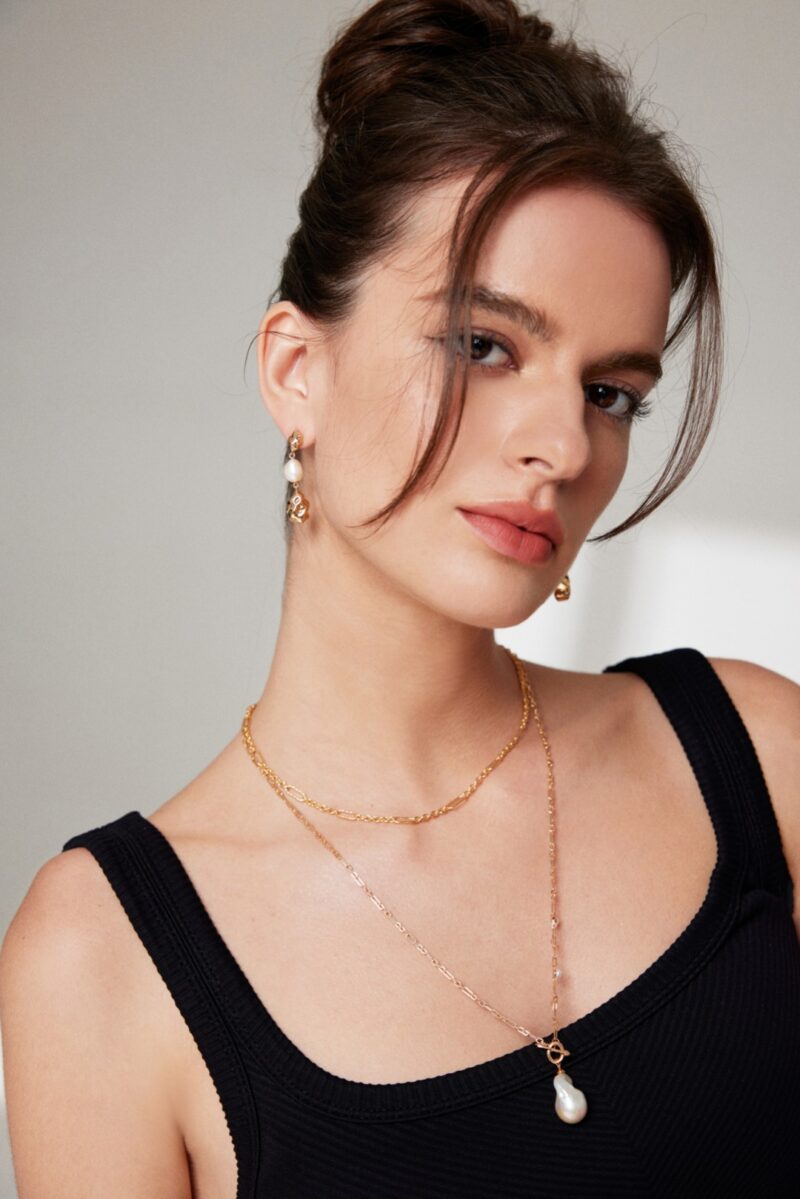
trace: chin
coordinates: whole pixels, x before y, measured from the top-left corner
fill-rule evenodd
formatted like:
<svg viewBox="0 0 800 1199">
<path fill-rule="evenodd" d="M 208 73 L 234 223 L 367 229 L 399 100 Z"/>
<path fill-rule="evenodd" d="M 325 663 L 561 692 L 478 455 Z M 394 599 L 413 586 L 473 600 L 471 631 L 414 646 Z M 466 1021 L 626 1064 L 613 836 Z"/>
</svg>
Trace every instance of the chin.
<svg viewBox="0 0 800 1199">
<path fill-rule="evenodd" d="M 523 623 L 549 598 L 550 591 L 532 600 L 530 595 L 524 596 L 498 596 L 493 604 L 486 596 L 481 602 L 463 606 L 459 619 L 464 623 L 477 627 L 498 629 L 514 627 Z"/>
<path fill-rule="evenodd" d="M 448 582 L 444 575 L 439 577 L 436 588 L 430 589 L 424 600 L 428 605 L 454 621 L 477 628 L 508 628 L 524 623 L 551 595 L 558 580 L 533 579 L 501 577 L 504 572 L 471 569 L 466 578 L 462 572 Z"/>
</svg>

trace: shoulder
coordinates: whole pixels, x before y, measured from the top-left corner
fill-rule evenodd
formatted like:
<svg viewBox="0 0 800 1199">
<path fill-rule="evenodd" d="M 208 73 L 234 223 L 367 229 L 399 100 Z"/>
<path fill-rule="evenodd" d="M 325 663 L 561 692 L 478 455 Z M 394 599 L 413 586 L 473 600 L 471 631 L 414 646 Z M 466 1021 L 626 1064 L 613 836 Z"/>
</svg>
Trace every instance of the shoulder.
<svg viewBox="0 0 800 1199">
<path fill-rule="evenodd" d="M 19 1182 L 48 1193 L 63 1193 L 54 1176 L 68 1154 L 74 1174 L 64 1196 L 81 1194 L 120 1193 L 116 1185 L 131 1156 L 137 1159 L 124 1184 L 124 1195 L 153 1193 L 148 1187 L 156 1177 L 175 1178 L 175 1194 L 189 1194 L 184 1182 L 185 1164 L 176 1112 L 168 1006 L 134 930 L 95 859 L 87 849 L 78 846 L 55 855 L 38 869 L 6 932 L 0 951 L 0 1019 L 2 1023 L 8 1121 Z M 41 1155 L 41 1144 L 50 1146 L 50 1155 Z"/>
<path fill-rule="evenodd" d="M 787 864 L 795 886 L 795 920 L 800 934 L 800 730 L 800 687 L 786 676 L 751 661 L 708 656 L 708 660 L 736 708 L 754 746 L 771 799 Z M 575 713 L 589 711 L 591 726 L 598 725 L 601 743 L 646 744 L 648 755 L 655 749 L 659 731 L 664 734 L 664 723 L 645 683 L 636 674 L 625 671 L 595 674 L 555 670 L 532 665 L 557 717 L 574 725 Z M 666 736 L 667 749 L 673 741 Z"/>
<path fill-rule="evenodd" d="M 800 731 L 800 686 L 788 677 L 751 661 L 727 658 L 709 657 L 708 660 L 735 702 L 740 701 L 745 704 L 755 719 L 762 720 L 766 717 L 797 735 Z M 793 723 L 793 730 L 789 727 Z"/>
<path fill-rule="evenodd" d="M 95 856 L 86 847 L 74 847 L 56 854 L 39 867 L 11 921 L 0 948 L 0 1006 L 5 1006 L 22 996 L 55 1006 L 64 1013 L 74 1000 L 76 1020 L 108 1014 L 121 1023 L 127 1014 L 153 1001 L 155 968 L 118 898 Z M 155 1000 L 161 999 L 156 989 Z"/>
<path fill-rule="evenodd" d="M 153 984 L 154 969 L 124 911 L 91 851 L 78 846 L 53 856 L 38 869 L 7 930 L 0 949 L 0 1018 L 11 1042 L 16 1037 L 19 1049 L 28 1055 L 46 1027 L 53 1058 L 72 1065 L 88 1078 L 93 1063 L 83 1055 L 97 1049 L 96 1068 L 110 1067 L 127 1052 L 136 1036 L 158 1035 L 161 993 Z M 32 1064 L 21 1053 L 12 1055 L 24 1066 Z"/>
<path fill-rule="evenodd" d="M 785 857 L 795 885 L 795 921 L 800 935 L 800 781 L 800 686 L 784 675 L 750 661 L 722 658 L 708 658 L 738 711 L 748 731 L 759 759 L 778 824 Z"/>
<path fill-rule="evenodd" d="M 123 1027 L 127 1013 L 146 993 L 147 968 L 134 929 L 94 856 L 84 847 L 75 847 L 53 856 L 38 869 L 6 932 L 0 951 L 0 1010 L 4 1019 L 41 1020 L 56 1016 L 62 1028 L 98 1027 L 104 1023 Z"/>
<path fill-rule="evenodd" d="M 96 965 L 103 952 L 103 942 L 107 941 L 112 931 L 102 913 L 111 913 L 113 896 L 92 854 L 85 848 L 76 848 L 55 855 L 39 868 L 17 910 L 5 936 L 0 953 L 0 985 L 6 986 L 21 967 L 28 974 L 47 962 L 46 977 L 53 979 L 55 986 L 61 981 L 59 975 L 91 963 Z"/>
<path fill-rule="evenodd" d="M 739 713 L 755 746 L 773 801 L 780 804 L 783 817 L 791 824 L 793 820 L 800 832 L 800 803 L 797 796 L 797 781 L 800 776 L 800 686 L 784 675 L 752 662 L 725 658 L 708 658 L 709 662 L 717 674 Z"/>
</svg>

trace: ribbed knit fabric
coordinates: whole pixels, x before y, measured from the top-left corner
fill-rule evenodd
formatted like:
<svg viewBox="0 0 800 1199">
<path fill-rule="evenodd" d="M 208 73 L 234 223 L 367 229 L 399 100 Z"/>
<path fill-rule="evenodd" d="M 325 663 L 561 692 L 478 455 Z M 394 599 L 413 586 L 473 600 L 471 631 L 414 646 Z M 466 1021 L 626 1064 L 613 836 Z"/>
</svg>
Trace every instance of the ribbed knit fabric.
<svg viewBox="0 0 800 1199">
<path fill-rule="evenodd" d="M 590 1111 L 579 1125 L 565 1125 L 554 1113 L 553 1067 L 530 1042 L 493 1060 L 435 1077 L 402 1083 L 361 1083 L 333 1075 L 312 1062 L 286 1037 L 263 1005 L 218 932 L 170 842 L 137 809 L 67 841 L 64 850 L 83 845 L 94 854 L 171 993 L 199 1048 L 222 1101 L 238 1163 L 237 1199 L 439 1199 L 635 1196 L 772 1199 L 794 1193 L 800 1174 L 800 947 L 792 919 L 793 888 L 769 795 L 752 742 L 720 679 L 701 652 L 686 647 L 620 662 L 606 670 L 636 672 L 652 688 L 692 766 L 713 822 L 718 854 L 704 901 L 689 924 L 661 956 L 611 999 L 560 1031 L 571 1053 L 565 1067 L 587 1096 Z"/>
</svg>

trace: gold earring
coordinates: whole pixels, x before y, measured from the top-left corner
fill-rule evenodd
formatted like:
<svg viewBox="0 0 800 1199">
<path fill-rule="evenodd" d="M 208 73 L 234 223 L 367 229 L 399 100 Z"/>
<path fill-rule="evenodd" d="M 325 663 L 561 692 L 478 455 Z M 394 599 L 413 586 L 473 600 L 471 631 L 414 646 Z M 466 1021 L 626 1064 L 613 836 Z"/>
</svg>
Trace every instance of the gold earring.
<svg viewBox="0 0 800 1199">
<path fill-rule="evenodd" d="M 301 524 L 307 519 L 309 511 L 309 502 L 305 495 L 299 490 L 298 485 L 304 474 L 302 463 L 296 456 L 297 451 L 303 443 L 303 436 L 301 432 L 294 430 L 288 440 L 288 456 L 284 462 L 283 471 L 284 476 L 292 485 L 293 491 L 286 504 L 286 514 L 291 522 Z"/>
<path fill-rule="evenodd" d="M 569 575 L 565 574 L 556 587 L 554 593 L 556 601 L 564 601 L 569 599 L 571 594 L 571 587 Z"/>
</svg>

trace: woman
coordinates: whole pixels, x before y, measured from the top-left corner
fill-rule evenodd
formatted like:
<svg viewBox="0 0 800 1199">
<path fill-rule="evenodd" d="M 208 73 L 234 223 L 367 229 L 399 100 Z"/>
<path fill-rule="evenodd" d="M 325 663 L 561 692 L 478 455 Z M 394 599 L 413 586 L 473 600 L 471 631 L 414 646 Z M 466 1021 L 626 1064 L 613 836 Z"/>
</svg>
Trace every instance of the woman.
<svg viewBox="0 0 800 1199">
<path fill-rule="evenodd" d="M 21 1196 L 329 1196 L 778 1194 L 797 1170 L 800 966 L 793 884 L 800 869 L 800 817 L 795 799 L 800 705 L 794 683 L 757 665 L 679 649 L 617 663 L 598 676 L 518 661 L 494 636 L 570 590 L 569 568 L 621 482 L 634 423 L 649 410 L 665 353 L 693 335 L 692 367 L 679 439 L 657 487 L 613 534 L 643 520 L 687 475 L 708 433 L 720 376 L 716 252 L 703 209 L 662 134 L 646 122 L 616 69 L 507 0 L 380 0 L 345 28 L 324 59 L 318 97 L 322 149 L 257 343 L 263 399 L 286 441 L 288 563 L 280 629 L 264 692 L 235 737 L 197 778 L 147 817 L 136 811 L 74 837 L 38 873 L 3 944 L 2 995 L 10 1127 Z"/>
</svg>

